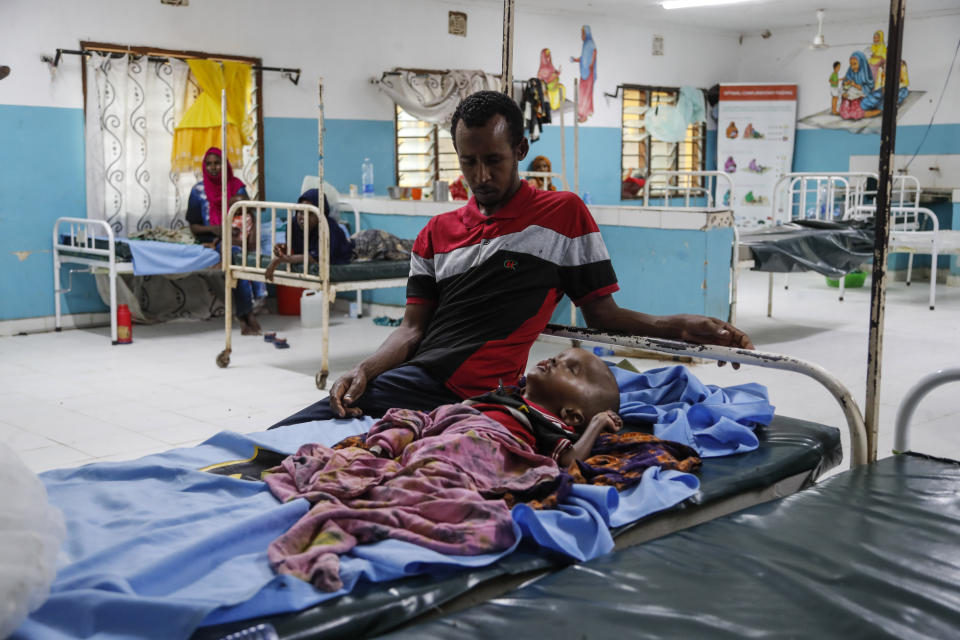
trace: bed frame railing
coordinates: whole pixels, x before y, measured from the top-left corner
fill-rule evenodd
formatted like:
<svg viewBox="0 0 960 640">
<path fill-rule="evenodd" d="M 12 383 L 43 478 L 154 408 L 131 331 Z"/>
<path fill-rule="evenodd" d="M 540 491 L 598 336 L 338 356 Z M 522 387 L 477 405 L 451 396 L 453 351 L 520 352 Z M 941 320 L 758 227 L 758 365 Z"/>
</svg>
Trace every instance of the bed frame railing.
<svg viewBox="0 0 960 640">
<path fill-rule="evenodd" d="M 361 290 L 406 286 L 407 278 L 388 278 L 343 282 L 330 282 L 329 230 L 319 208 L 310 204 L 274 202 L 240 201 L 232 205 L 222 223 L 222 238 L 231 238 L 231 221 L 238 215 L 253 216 L 258 239 L 255 256 L 252 262 L 249 258 L 247 233 L 243 235 L 239 246 L 241 254 L 238 264 L 232 264 L 233 249 L 228 241 L 222 243 L 222 263 L 225 276 L 225 348 L 215 359 L 221 369 L 229 365 L 232 348 L 232 332 L 233 300 L 229 293 L 239 279 L 266 282 L 265 274 L 272 256 L 266 256 L 266 265 L 261 255 L 259 238 L 265 213 L 269 215 L 271 252 L 276 243 L 277 222 L 282 218 L 286 220 L 288 252 L 292 250 L 292 230 L 296 213 L 304 213 L 304 250 L 305 260 L 299 273 L 288 263 L 281 264 L 274 273 L 272 283 L 313 290 L 322 292 L 322 365 L 315 377 L 317 388 L 324 389 L 329 372 L 329 306 L 340 291 L 356 291 L 359 302 Z M 318 239 L 318 256 L 316 260 L 309 258 L 310 237 Z M 310 224 L 310 213 L 316 214 L 320 223 L 313 229 Z M 318 273 L 310 274 L 310 262 L 318 264 Z"/>
<path fill-rule="evenodd" d="M 691 207 L 691 198 L 700 197 L 705 197 L 707 201 L 707 207 L 716 207 L 716 197 L 720 190 L 720 182 L 724 182 L 730 195 L 730 201 L 734 203 L 734 181 L 730 175 L 721 171 L 705 171 L 654 171 L 649 174 L 644 184 L 643 197 L 643 206 L 649 206 L 651 184 L 658 178 L 665 178 L 666 184 L 659 183 L 654 186 L 658 189 L 664 189 L 664 206 L 670 207 L 673 198 L 682 198 L 684 202 L 684 207 Z M 677 179 L 677 185 L 669 184 L 672 177 Z M 695 184 L 695 178 L 702 178 L 700 185 Z M 676 192 L 675 196 L 670 194 Z"/>
<path fill-rule="evenodd" d="M 522 178 L 532 177 L 545 178 L 556 178 L 561 181 L 564 191 L 569 191 L 569 185 L 564 174 L 555 172 L 524 171 L 520 171 L 519 174 Z"/>
<path fill-rule="evenodd" d="M 95 268 L 106 268 L 109 273 L 109 281 L 111 340 L 114 345 L 118 344 L 118 333 L 116 312 L 117 302 L 116 280 L 117 274 L 116 247 L 116 237 L 113 229 L 106 221 L 93 219 L 70 217 L 59 217 L 56 222 L 52 231 L 55 310 L 55 331 L 61 331 L 62 324 L 61 294 L 69 292 L 70 288 L 62 289 L 60 274 L 62 262 L 59 251 L 69 251 L 82 254 L 78 256 L 71 256 L 68 262 L 87 265 L 85 271 L 90 272 Z M 107 249 L 99 249 L 94 245 L 97 237 L 107 239 Z M 60 239 L 65 234 L 69 239 L 69 244 L 63 244 Z M 72 280 L 73 269 L 70 274 Z"/>
<path fill-rule="evenodd" d="M 893 450 L 893 454 L 901 454 L 910 450 L 909 433 L 910 422 L 916 408 L 922 399 L 933 390 L 945 384 L 952 382 L 960 382 L 960 367 L 954 367 L 939 370 L 925 376 L 909 390 L 901 402 L 898 408 L 895 421 L 895 438 Z"/>
<path fill-rule="evenodd" d="M 839 404 L 846 420 L 851 443 L 850 468 L 868 463 L 868 455 L 866 429 L 861 410 L 844 384 L 821 366 L 789 356 L 745 349 L 706 345 L 695 345 L 678 341 L 637 336 L 616 332 L 603 332 L 593 329 L 576 328 L 550 324 L 542 334 L 579 341 L 626 347 L 643 350 L 751 365 L 800 373 L 815 380 L 827 389 Z"/>
<path fill-rule="evenodd" d="M 850 211 L 863 205 L 866 192 L 866 183 L 869 178 L 877 179 L 877 174 L 870 172 L 793 172 L 782 175 L 775 184 L 772 194 L 772 206 L 773 224 L 783 224 L 798 218 L 804 218 L 809 208 L 813 205 L 816 219 L 834 220 L 833 209 L 838 202 L 842 204 L 841 218 L 846 218 Z"/>
</svg>

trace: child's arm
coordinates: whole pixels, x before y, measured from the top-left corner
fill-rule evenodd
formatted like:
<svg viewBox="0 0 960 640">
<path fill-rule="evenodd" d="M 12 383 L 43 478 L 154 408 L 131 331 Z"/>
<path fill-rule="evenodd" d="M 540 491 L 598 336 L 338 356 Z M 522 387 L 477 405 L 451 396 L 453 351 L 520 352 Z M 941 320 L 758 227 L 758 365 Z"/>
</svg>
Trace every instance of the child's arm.
<svg viewBox="0 0 960 640">
<path fill-rule="evenodd" d="M 586 429 L 577 442 L 565 451 L 557 460 L 560 468 L 566 468 L 575 461 L 584 459 L 588 457 L 598 436 L 604 432 L 614 433 L 620 430 L 623 423 L 619 415 L 610 410 L 594 415 Z"/>
<path fill-rule="evenodd" d="M 304 255 L 291 255 L 287 253 L 287 245 L 284 243 L 280 243 L 274 246 L 274 257 L 269 264 L 264 275 L 266 281 L 271 282 L 273 279 L 273 275 L 278 266 L 282 263 L 295 264 L 302 264 L 304 260 Z"/>
</svg>

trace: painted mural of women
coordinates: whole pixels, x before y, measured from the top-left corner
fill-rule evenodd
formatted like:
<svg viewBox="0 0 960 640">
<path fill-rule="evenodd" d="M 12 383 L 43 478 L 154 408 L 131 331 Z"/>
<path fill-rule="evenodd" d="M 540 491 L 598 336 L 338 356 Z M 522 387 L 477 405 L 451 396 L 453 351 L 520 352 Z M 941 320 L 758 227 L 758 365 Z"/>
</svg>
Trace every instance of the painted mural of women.
<svg viewBox="0 0 960 640">
<path fill-rule="evenodd" d="M 878 30 L 873 34 L 872 43 L 869 48 L 869 57 L 868 61 L 872 75 L 876 78 L 879 72 L 883 67 L 887 54 L 887 48 L 884 39 L 884 31 Z"/>
<path fill-rule="evenodd" d="M 540 64 L 537 76 L 543 84 L 548 97 L 551 109 L 555 111 L 561 107 L 565 94 L 565 88 L 560 82 L 560 70 L 554 67 L 552 60 L 551 53 L 549 48 L 543 48 L 540 53 Z"/>
<path fill-rule="evenodd" d="M 578 114 L 578 122 L 584 122 L 594 113 L 593 102 L 593 90 L 596 78 L 596 65 L 597 51 L 589 25 L 583 25 L 581 29 L 581 37 L 583 42 L 580 58 L 571 58 L 571 62 L 579 62 L 580 72 Z"/>
<path fill-rule="evenodd" d="M 874 93 L 874 79 L 864 53 L 860 51 L 854 51 L 849 60 L 849 66 L 842 83 L 841 103 L 839 113 L 842 118 L 848 120 L 860 120 L 867 114 L 862 104 L 864 97 Z"/>
</svg>

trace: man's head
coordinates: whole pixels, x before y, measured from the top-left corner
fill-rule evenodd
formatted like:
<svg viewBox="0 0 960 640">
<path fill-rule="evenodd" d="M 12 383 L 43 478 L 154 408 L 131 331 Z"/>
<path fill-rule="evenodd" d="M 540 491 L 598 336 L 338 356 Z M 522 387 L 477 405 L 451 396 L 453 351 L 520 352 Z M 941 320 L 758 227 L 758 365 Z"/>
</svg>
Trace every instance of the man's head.
<svg viewBox="0 0 960 640">
<path fill-rule="evenodd" d="M 617 382 L 609 368 L 600 358 L 582 349 L 572 347 L 552 358 L 539 362 L 534 369 L 527 374 L 524 397 L 561 418 L 563 422 L 579 430 L 584 429 L 594 416 L 606 410 L 618 411 L 620 400 Z"/>
<path fill-rule="evenodd" d="M 473 192 L 478 204 L 489 214 L 506 204 L 520 186 L 518 163 L 526 157 L 530 145 L 523 135 L 523 118 L 520 109 L 508 95 L 492 91 L 482 91 L 473 94 L 461 101 L 452 117 L 451 132 L 465 182 Z"/>
</svg>

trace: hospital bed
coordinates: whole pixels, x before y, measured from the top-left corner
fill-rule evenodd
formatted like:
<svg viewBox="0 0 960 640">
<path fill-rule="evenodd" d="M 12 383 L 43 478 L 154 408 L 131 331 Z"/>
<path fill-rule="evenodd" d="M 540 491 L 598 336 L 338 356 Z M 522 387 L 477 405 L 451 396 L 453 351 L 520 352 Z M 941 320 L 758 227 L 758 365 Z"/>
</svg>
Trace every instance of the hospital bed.
<svg viewBox="0 0 960 640">
<path fill-rule="evenodd" d="M 281 638 L 325 637 L 334 638 L 365 637 L 389 631 L 409 621 L 442 617 L 497 597 L 526 582 L 557 572 L 569 564 L 569 560 L 522 548 L 493 565 L 444 574 L 413 577 L 389 584 L 387 588 L 370 585 L 334 600 L 296 613 L 265 617 L 201 628 L 192 637 L 207 640 L 268 624 Z M 839 433 L 835 428 L 779 416 L 769 426 L 758 430 L 760 445 L 756 451 L 738 455 L 704 460 L 697 493 L 676 507 L 614 530 L 616 549 L 628 549 L 645 542 L 810 487 L 823 472 L 839 463 L 841 455 Z M 550 325 L 546 333 L 554 337 L 673 354 L 730 360 L 800 373 L 818 380 L 842 406 L 850 434 L 852 468 L 866 463 L 865 432 L 858 407 L 842 384 L 821 368 L 786 356 L 718 347 L 696 346 L 678 342 Z M 456 633 L 441 620 L 444 638 Z"/>
<path fill-rule="evenodd" d="M 118 344 L 117 313 L 117 276 L 123 274 L 136 275 L 177 274 L 212 268 L 220 261 L 220 253 L 204 246 L 147 241 L 133 241 L 117 238 L 111 226 L 103 220 L 67 217 L 60 217 L 55 222 L 52 233 L 55 313 L 55 329 L 61 331 L 61 296 L 71 290 L 73 273 L 105 273 L 108 277 L 111 332 L 112 345 Z M 67 288 L 61 286 L 61 265 L 81 265 L 80 269 L 70 269 Z"/>
<path fill-rule="evenodd" d="M 934 387 L 960 379 L 960 368 L 932 373 L 909 391 L 898 411 L 895 455 L 832 477 L 804 491 L 554 573 L 477 607 L 390 634 L 394 638 L 501 637 L 608 637 L 693 638 L 747 637 L 954 638 L 960 628 L 960 563 L 956 553 L 960 532 L 960 462 L 909 452 L 907 437 L 910 416 L 920 399 Z"/>
<path fill-rule="evenodd" d="M 329 373 L 329 307 L 339 292 L 356 291 L 359 308 L 361 290 L 366 290 L 406 286 L 410 261 L 372 261 L 330 265 L 329 229 L 324 222 L 312 229 L 309 223 L 311 212 L 323 222 L 323 213 L 314 205 L 277 202 L 240 201 L 233 204 L 224 220 L 224 233 L 229 234 L 227 222 L 238 215 L 251 216 L 255 222 L 255 229 L 262 230 L 264 221 L 270 225 L 270 248 L 276 244 L 278 223 L 284 221 L 288 230 L 293 228 L 295 216 L 299 211 L 304 214 L 304 238 L 315 237 L 318 243 L 318 257 L 307 266 L 283 264 L 275 271 L 272 282 L 281 285 L 317 291 L 321 295 L 322 322 L 321 326 L 322 338 L 321 369 L 314 375 L 317 388 L 324 389 Z M 260 253 L 261 242 L 255 247 L 248 247 L 248 240 L 246 236 L 241 239 L 240 251 L 231 251 L 229 247 L 223 247 L 223 262 L 225 269 L 225 349 L 216 356 L 216 364 L 223 369 L 229 365 L 232 348 L 232 296 L 228 294 L 240 279 L 266 283 L 265 273 L 273 255 Z M 360 213 L 354 208 L 356 231 L 360 225 Z"/>
<path fill-rule="evenodd" d="M 839 280 L 839 300 L 845 297 L 845 275 L 872 260 L 874 237 L 871 221 L 876 208 L 876 192 L 868 189 L 868 181 L 877 177 L 867 171 L 828 174 L 806 173 L 784 174 L 775 187 L 773 201 L 773 226 L 737 232 L 738 265 L 749 261 L 755 270 L 768 272 L 768 292 L 767 315 L 772 316 L 773 273 L 811 270 Z M 928 209 L 920 206 L 921 189 L 916 176 L 898 175 L 892 177 L 890 253 L 909 253 L 907 281 L 909 286 L 912 269 L 912 254 L 931 253 L 935 262 L 937 254 L 960 253 L 960 233 L 940 230 L 936 216 Z M 932 270 L 930 286 L 930 309 L 935 305 L 935 270 Z M 923 228 L 927 219 L 931 221 L 930 230 Z M 783 287 L 790 288 L 786 279 Z"/>
</svg>

